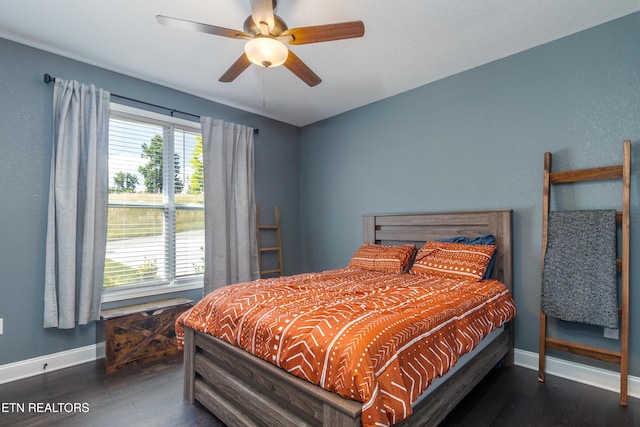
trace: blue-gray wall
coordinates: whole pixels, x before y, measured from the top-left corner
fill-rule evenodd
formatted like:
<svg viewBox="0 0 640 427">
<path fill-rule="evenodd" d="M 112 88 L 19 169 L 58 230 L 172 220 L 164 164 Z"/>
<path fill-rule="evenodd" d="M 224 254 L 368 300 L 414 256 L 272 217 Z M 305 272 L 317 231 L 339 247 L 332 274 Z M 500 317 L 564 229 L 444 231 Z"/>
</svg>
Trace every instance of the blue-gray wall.
<svg viewBox="0 0 640 427">
<path fill-rule="evenodd" d="M 299 128 L 163 87 L 111 72 L 6 40 L 0 38 L 0 158 L 3 165 L 0 170 L 0 318 L 4 318 L 4 334 L 0 336 L 0 365 L 96 343 L 96 325 L 65 331 L 43 328 L 43 301 L 44 255 L 49 174 L 51 157 L 52 111 L 53 86 L 43 83 L 43 73 L 71 80 L 92 83 L 114 93 L 200 115 L 206 115 L 259 128 L 255 146 L 256 180 L 256 198 L 265 222 L 272 222 L 274 205 L 279 205 L 281 209 L 285 270 L 288 274 L 300 272 L 299 223 Z M 202 292 L 194 291 L 182 295 L 198 299 Z"/>
<path fill-rule="evenodd" d="M 640 14 L 635 14 L 346 113 L 301 129 L 301 210 L 304 268 L 312 271 L 344 266 L 361 242 L 361 215 L 365 213 L 439 211 L 473 209 L 513 208 L 515 296 L 518 310 L 515 333 L 517 348 L 538 353 L 543 153 L 550 150 L 556 168 L 592 167 L 622 163 L 622 140 L 632 139 L 632 199 L 631 318 L 631 374 L 640 375 L 640 232 L 639 185 L 640 169 Z M 554 208 L 621 208 L 621 184 L 599 183 L 573 186 L 554 199 Z M 602 328 L 560 326 L 551 321 L 551 333 L 614 348 L 615 343 L 602 337 Z"/>
<path fill-rule="evenodd" d="M 5 335 L 0 336 L 0 365 L 11 362 L 95 343 L 95 326 L 69 331 L 44 330 L 41 326 L 44 265 L 44 244 L 50 151 L 52 87 L 41 82 L 43 73 L 95 84 L 113 92 L 199 114 L 204 114 L 261 128 L 256 141 L 256 194 L 265 223 L 271 221 L 273 205 L 281 205 L 286 273 L 342 267 L 361 243 L 361 215 L 365 213 L 514 208 L 515 297 L 518 307 L 516 347 L 537 353 L 540 274 L 543 152 L 551 151 L 557 168 L 589 167 L 620 163 L 623 139 L 632 139 L 632 286 L 640 286 L 640 269 L 633 267 L 640 259 L 639 241 L 640 109 L 640 14 L 635 14 L 300 129 L 165 88 L 0 39 L 0 157 L 6 166 L 0 169 L 0 317 L 4 318 Z M 553 204 L 557 209 L 615 207 L 619 204 L 620 184 L 606 183 L 561 190 Z M 632 288 L 631 373 L 640 377 L 640 314 L 640 291 Z M 587 327 L 562 326 L 551 323 L 552 333 L 563 336 L 576 335 L 584 342 L 615 347 L 615 343 L 601 338 L 603 331 Z"/>
</svg>

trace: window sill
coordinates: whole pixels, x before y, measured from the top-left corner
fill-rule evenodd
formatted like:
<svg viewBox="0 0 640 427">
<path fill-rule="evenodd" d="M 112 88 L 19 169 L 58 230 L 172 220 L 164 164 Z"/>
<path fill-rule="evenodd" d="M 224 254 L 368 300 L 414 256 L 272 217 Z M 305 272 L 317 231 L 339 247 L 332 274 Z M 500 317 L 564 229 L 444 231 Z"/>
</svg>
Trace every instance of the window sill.
<svg viewBox="0 0 640 427">
<path fill-rule="evenodd" d="M 102 303 L 114 302 L 132 299 L 159 295 L 197 289 L 203 289 L 203 285 L 202 278 L 187 281 L 177 284 L 170 284 L 150 286 L 104 291 L 102 297 Z"/>
</svg>

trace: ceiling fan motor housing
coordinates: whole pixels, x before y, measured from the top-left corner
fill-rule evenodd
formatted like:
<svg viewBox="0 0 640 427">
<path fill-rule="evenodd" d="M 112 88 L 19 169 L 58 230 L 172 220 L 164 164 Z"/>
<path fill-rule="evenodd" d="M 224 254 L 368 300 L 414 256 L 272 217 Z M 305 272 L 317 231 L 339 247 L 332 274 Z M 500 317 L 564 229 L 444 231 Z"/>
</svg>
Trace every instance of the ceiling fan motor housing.
<svg viewBox="0 0 640 427">
<path fill-rule="evenodd" d="M 274 27 L 269 33 L 271 36 L 276 37 L 280 36 L 283 32 L 289 29 L 283 19 L 278 16 L 274 14 Z M 252 34 L 256 36 L 262 33 L 258 25 L 257 26 L 252 17 L 253 16 L 248 16 L 245 21 L 243 27 L 245 32 Z"/>
</svg>

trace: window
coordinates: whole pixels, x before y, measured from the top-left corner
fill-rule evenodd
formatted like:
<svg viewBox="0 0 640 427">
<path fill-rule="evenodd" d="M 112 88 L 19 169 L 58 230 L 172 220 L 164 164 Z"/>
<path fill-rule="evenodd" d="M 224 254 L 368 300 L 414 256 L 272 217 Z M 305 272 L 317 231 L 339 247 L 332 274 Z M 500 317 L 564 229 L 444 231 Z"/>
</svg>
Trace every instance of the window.
<svg viewBox="0 0 640 427">
<path fill-rule="evenodd" d="M 204 268 L 204 210 L 202 152 L 202 141 L 199 123 L 179 119 L 111 103 L 111 113 L 109 127 L 109 201 L 103 301 L 107 301 L 201 287 Z"/>
</svg>

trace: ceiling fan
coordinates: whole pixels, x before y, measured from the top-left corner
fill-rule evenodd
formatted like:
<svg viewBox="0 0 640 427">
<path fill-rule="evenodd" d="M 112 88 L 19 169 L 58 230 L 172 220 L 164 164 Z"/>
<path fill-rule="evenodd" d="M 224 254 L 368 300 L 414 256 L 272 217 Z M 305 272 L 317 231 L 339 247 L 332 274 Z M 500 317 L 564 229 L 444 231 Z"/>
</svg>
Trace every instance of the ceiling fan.
<svg viewBox="0 0 640 427">
<path fill-rule="evenodd" d="M 286 46 L 314 43 L 360 37 L 364 36 L 364 24 L 360 21 L 354 21 L 332 24 L 295 28 L 289 29 L 284 21 L 274 13 L 277 4 L 277 0 L 251 0 L 251 15 L 244 21 L 244 31 L 235 30 L 166 16 L 160 15 L 155 16 L 159 24 L 231 38 L 248 40 L 245 46 L 245 51 L 220 78 L 220 82 L 231 82 L 237 77 L 252 63 L 265 67 L 283 65 L 312 88 L 322 81 L 305 63 Z"/>
</svg>

